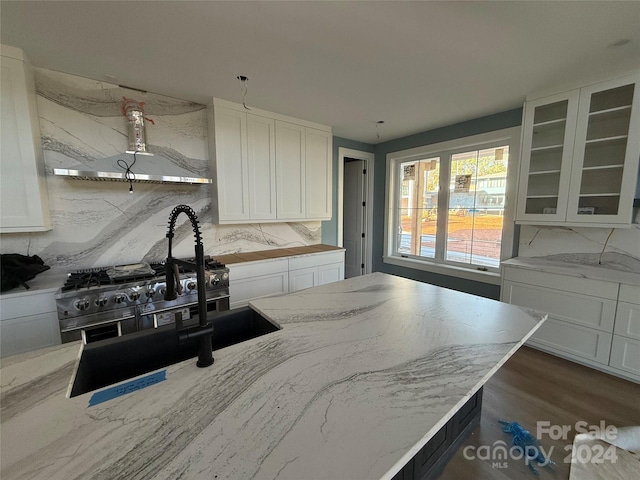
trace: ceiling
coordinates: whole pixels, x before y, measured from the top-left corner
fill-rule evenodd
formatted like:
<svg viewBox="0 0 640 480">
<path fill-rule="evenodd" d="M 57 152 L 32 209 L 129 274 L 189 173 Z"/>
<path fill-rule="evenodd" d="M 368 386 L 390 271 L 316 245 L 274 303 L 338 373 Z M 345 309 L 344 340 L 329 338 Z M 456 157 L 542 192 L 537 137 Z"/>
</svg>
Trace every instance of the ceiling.
<svg viewBox="0 0 640 480">
<path fill-rule="evenodd" d="M 527 2 L 391 2 L 203 1 L 86 1 L 76 2 L 44 1 L 0 2 L 0 42 L 22 48 L 33 65 L 203 103 L 213 96 L 240 103 L 242 98 L 238 74 L 249 77 L 246 105 L 333 126 L 334 135 L 373 144 L 521 106 L 527 94 L 577 82 L 584 83 L 640 67 L 640 2 Z"/>
</svg>

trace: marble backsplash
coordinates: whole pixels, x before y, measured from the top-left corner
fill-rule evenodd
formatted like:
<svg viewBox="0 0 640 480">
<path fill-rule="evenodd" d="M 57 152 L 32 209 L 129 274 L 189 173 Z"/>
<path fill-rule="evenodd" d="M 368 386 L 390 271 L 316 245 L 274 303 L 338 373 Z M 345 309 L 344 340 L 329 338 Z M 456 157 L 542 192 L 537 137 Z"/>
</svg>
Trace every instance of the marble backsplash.
<svg viewBox="0 0 640 480">
<path fill-rule="evenodd" d="M 69 270 L 120 264 L 162 260 L 166 255 L 167 242 L 165 236 L 170 212 L 177 204 L 187 204 L 197 212 L 203 236 L 205 254 L 213 255 L 317 244 L 321 239 L 321 222 L 220 225 L 211 223 L 211 211 L 215 206 L 209 185 L 184 185 L 135 183 L 131 194 L 127 183 L 78 180 L 52 175 L 54 167 L 68 168 L 81 163 L 90 164 L 93 160 L 120 154 L 127 148 L 126 118 L 121 114 L 122 96 L 145 103 L 145 115 L 156 123 L 147 123 L 146 138 L 149 151 L 163 155 L 199 175 L 209 176 L 206 106 L 188 101 L 132 90 L 107 83 L 43 69 L 35 68 L 35 74 L 38 106 L 53 228 L 50 232 L 0 235 L 1 252 L 40 256 L 52 269 Z M 194 255 L 193 233 L 184 214 L 178 218 L 173 250 L 174 256 L 189 257 Z"/>
<path fill-rule="evenodd" d="M 628 228 L 609 229 L 605 228 L 547 227 L 525 225 L 521 226 L 518 250 L 518 257 L 544 257 L 550 260 L 591 265 L 597 265 L 599 261 L 614 269 L 640 273 L 640 224 L 634 223 Z"/>
</svg>

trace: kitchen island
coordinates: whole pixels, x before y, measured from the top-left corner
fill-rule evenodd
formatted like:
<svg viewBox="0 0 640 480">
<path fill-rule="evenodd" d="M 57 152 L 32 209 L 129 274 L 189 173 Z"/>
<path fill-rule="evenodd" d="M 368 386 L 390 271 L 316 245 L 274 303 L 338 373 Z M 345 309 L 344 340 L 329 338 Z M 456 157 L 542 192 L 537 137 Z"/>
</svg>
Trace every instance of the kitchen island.
<svg viewBox="0 0 640 480">
<path fill-rule="evenodd" d="M 381 273 L 376 273 L 289 294 L 255 301 L 251 306 L 282 328 L 276 332 L 216 351 L 214 366 L 199 370 L 192 359 L 166 368 L 166 381 L 89 407 L 91 392 L 68 399 L 65 394 L 78 356 L 79 344 L 70 344 L 3 359 L 1 374 L 1 479 L 245 479 L 362 479 L 393 478 L 545 320 L 543 315 L 511 305 Z"/>
</svg>

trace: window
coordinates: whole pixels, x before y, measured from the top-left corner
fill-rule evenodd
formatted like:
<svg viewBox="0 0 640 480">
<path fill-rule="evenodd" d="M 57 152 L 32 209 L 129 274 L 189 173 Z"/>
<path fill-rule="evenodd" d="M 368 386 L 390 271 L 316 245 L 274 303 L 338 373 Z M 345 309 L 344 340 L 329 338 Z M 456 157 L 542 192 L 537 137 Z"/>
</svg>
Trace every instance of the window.
<svg viewBox="0 0 640 480">
<path fill-rule="evenodd" d="M 516 203 L 509 187 L 515 187 L 515 179 L 511 180 L 519 147 L 519 127 L 393 153 L 387 155 L 388 175 L 385 262 L 495 283 L 499 281 L 498 271 L 501 259 L 511 257 L 513 240 L 512 203 Z"/>
</svg>

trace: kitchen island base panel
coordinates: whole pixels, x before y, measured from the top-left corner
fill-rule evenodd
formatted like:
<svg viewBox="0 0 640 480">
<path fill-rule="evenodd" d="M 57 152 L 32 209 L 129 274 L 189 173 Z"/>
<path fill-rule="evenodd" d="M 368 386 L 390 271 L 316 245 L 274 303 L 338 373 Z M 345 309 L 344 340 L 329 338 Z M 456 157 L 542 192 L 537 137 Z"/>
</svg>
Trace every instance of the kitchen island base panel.
<svg viewBox="0 0 640 480">
<path fill-rule="evenodd" d="M 465 404 L 391 480 L 435 480 L 440 476 L 449 461 L 480 421 L 483 388 L 480 388 Z"/>
</svg>

